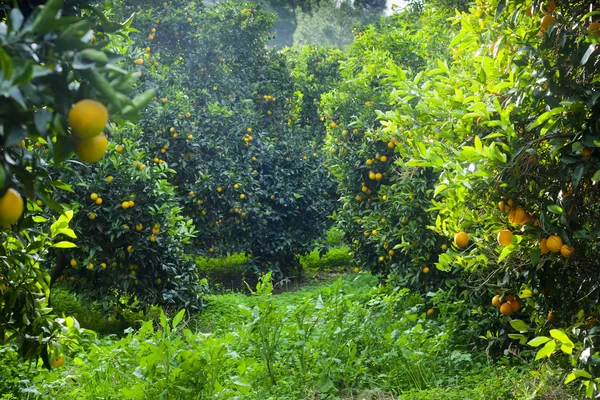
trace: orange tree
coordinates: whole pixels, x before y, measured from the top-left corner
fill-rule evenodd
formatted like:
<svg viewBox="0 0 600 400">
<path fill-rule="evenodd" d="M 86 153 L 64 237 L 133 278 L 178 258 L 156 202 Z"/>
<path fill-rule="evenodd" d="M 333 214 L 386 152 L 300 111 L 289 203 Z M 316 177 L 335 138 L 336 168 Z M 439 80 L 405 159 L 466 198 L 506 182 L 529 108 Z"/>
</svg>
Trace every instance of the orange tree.
<svg viewBox="0 0 600 400">
<path fill-rule="evenodd" d="M 200 305 L 199 279 L 194 272 L 195 265 L 184 257 L 185 245 L 189 243 L 195 232 L 192 222 L 182 217 L 173 186 L 167 182 L 167 177 L 174 172 L 163 164 L 145 165 L 146 154 L 135 147 L 143 135 L 138 125 L 129 124 L 124 128 L 113 127 L 112 142 L 106 156 L 91 169 L 88 165 L 76 164 L 66 166 L 56 172 L 56 178 L 68 183 L 72 190 L 57 193 L 56 199 L 70 206 L 76 213 L 72 223 L 72 228 L 78 237 L 76 249 L 56 250 L 52 252 L 57 265 L 64 268 L 54 271 L 54 275 L 67 282 L 74 290 L 92 299 L 100 299 L 106 307 L 119 313 L 122 304 L 139 307 L 146 307 L 151 304 L 159 304 L 169 308 L 185 307 L 192 310 Z"/>
<path fill-rule="evenodd" d="M 438 175 L 429 168 L 408 167 L 404 163 L 410 156 L 410 140 L 386 133 L 377 116 L 394 110 L 388 99 L 394 87 L 384 80 L 390 64 L 394 62 L 415 73 L 423 69 L 432 54 L 444 54 L 443 34 L 415 33 L 421 26 L 421 22 L 410 22 L 414 13 L 408 12 L 392 17 L 389 23 L 370 27 L 356 32 L 355 42 L 347 48 L 340 70 L 342 82 L 322 98 L 321 107 L 327 129 L 328 162 L 340 185 L 342 206 L 338 213 L 338 220 L 353 244 L 355 257 L 362 267 L 385 276 L 392 276 L 407 285 L 426 288 L 439 281 L 441 273 L 433 268 L 438 253 L 449 243 L 433 231 L 426 229 L 433 215 L 428 209 Z M 441 19 L 441 15 L 425 17 Z"/>
<path fill-rule="evenodd" d="M 421 197 L 420 208 L 428 209 L 418 230 L 425 244 L 433 233 L 444 250 L 433 255 L 436 273 L 452 274 L 443 284 L 450 289 L 443 295 L 455 305 L 441 305 L 464 317 L 464 323 L 483 334 L 494 322 L 497 326 L 484 336 L 492 343 L 504 344 L 511 329 L 505 326 L 508 321 L 522 333 L 512 332 L 509 337 L 526 341 L 526 328 L 514 319 L 532 321 L 538 333 L 554 326 L 572 326 L 583 335 L 593 329 L 599 293 L 595 260 L 598 256 L 598 151 L 596 73 L 597 14 L 582 3 L 572 3 L 567 7 L 558 7 L 552 2 L 530 4 L 480 1 L 470 12 L 459 14 L 452 21 L 461 29 L 449 35 L 450 53 L 423 53 L 421 68 L 415 70 L 401 57 L 401 47 L 381 55 L 378 65 L 386 64 L 380 75 L 365 84 L 384 93 L 372 100 L 377 110 L 357 119 L 344 119 L 341 126 L 362 123 L 371 134 L 362 136 L 344 162 L 346 142 L 336 133 L 339 123 L 331 130 L 329 142 L 338 178 L 349 188 L 343 199 L 349 211 L 346 224 L 357 214 L 356 223 L 372 222 L 359 207 L 371 211 L 375 193 L 379 201 L 390 198 L 377 183 L 399 178 L 409 188 L 420 182 L 401 173 L 410 169 L 438 176 L 429 182 L 430 196 Z M 382 146 L 364 157 L 364 171 L 374 172 L 375 183 L 348 172 L 361 164 L 351 157 L 381 141 L 394 141 L 394 172 L 386 174 L 372 155 L 390 157 Z M 325 116 L 350 108 L 351 101 L 344 103 L 344 94 L 337 93 L 343 86 L 327 95 L 322 104 Z M 354 240 L 377 244 L 371 225 L 354 230 Z M 367 30 L 351 48 L 359 49 L 360 61 L 374 56 L 369 47 L 357 47 L 369 35 Z M 358 81 L 367 68 L 349 69 L 348 82 Z M 424 35 L 443 38 L 435 24 L 427 24 Z M 373 266 L 385 254 L 373 250 L 367 258 Z M 381 28 L 396 35 L 405 30 L 392 25 Z M 399 226 L 398 237 L 410 236 L 410 230 Z M 376 217 L 394 218 L 398 209 Z M 555 348 L 548 346 L 541 354 L 549 357 Z"/>
<path fill-rule="evenodd" d="M 295 255 L 308 250 L 311 241 L 322 233 L 335 200 L 335 189 L 319 155 L 319 140 L 301 118 L 302 95 L 295 92 L 295 84 L 284 56 L 265 47 L 274 18 L 253 5 L 223 2 L 209 9 L 197 4 L 182 2 L 152 3 L 124 2 L 116 5 L 118 13 L 138 12 L 134 24 L 139 33 L 131 36 L 137 42 L 128 56 L 142 73 L 143 88 L 157 87 L 158 95 L 141 120 L 149 163 L 165 164 L 177 172 L 169 180 L 175 185 L 185 215 L 191 216 L 198 231 L 193 243 L 198 253 L 205 254 L 233 251 L 247 251 L 252 254 L 256 271 L 271 269 L 287 275 L 291 268 L 298 265 Z"/>
<path fill-rule="evenodd" d="M 47 254 L 49 248 L 74 248 L 75 235 L 69 224 L 73 213 L 51 218 L 54 224 L 44 227 L 49 218 L 39 215 L 44 204 L 61 214 L 65 211 L 55 199 L 55 190 L 69 189 L 65 183 L 51 180 L 48 169 L 59 165 L 75 152 L 81 161 L 92 162 L 102 157 L 108 144 L 107 136 L 102 132 L 109 117 L 118 119 L 135 117 L 138 111 L 152 96 L 152 92 L 143 93 L 131 100 L 126 96 L 137 76 L 115 66 L 116 55 L 102 50 L 117 32 L 127 27 L 130 21 L 123 24 L 111 23 L 97 10 L 82 2 L 77 3 L 49 0 L 44 6 L 34 7 L 25 2 L 19 8 L 5 5 L 0 12 L 0 60 L 2 79 L 0 105 L 0 194 L 0 261 L 0 339 L 17 341 L 22 355 L 34 358 L 41 355 L 45 365 L 49 367 L 54 356 L 59 357 L 59 339 L 69 346 L 77 343 L 65 338 L 67 334 L 71 337 L 79 331 L 73 320 L 55 319 L 46 307 L 51 284 Z"/>
</svg>

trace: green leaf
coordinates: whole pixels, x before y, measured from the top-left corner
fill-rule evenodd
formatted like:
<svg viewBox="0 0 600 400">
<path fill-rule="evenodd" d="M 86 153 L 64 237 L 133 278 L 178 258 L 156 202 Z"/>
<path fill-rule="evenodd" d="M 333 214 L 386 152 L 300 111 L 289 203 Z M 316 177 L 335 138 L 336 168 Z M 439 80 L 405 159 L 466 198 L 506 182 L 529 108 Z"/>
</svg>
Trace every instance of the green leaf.
<svg viewBox="0 0 600 400">
<path fill-rule="evenodd" d="M 587 170 L 589 164 L 585 163 L 586 164 L 580 164 L 575 167 L 572 178 L 573 188 L 576 188 Z"/>
<path fill-rule="evenodd" d="M 185 309 L 182 309 L 177 313 L 173 319 L 172 324 L 174 329 L 179 325 L 183 318 L 185 313 Z"/>
<path fill-rule="evenodd" d="M 598 182 L 600 181 L 600 170 L 597 170 L 593 176 L 591 181 Z"/>
<path fill-rule="evenodd" d="M 52 181 L 48 184 L 57 188 L 71 193 L 75 193 L 71 186 L 66 183 L 58 181 Z"/>
<path fill-rule="evenodd" d="M 551 340 L 549 337 L 543 336 L 539 336 L 537 337 L 536 337 L 527 343 L 528 345 L 533 347 L 537 347 Z"/>
<path fill-rule="evenodd" d="M 529 327 L 524 321 L 516 319 L 512 319 L 514 320 L 510 320 L 509 322 L 512 328 L 520 332 L 525 332 L 529 331 L 530 328 Z"/>
<path fill-rule="evenodd" d="M 43 109 L 34 113 L 34 122 L 36 129 L 40 135 L 45 136 L 47 132 L 47 127 L 52 118 L 52 113 L 47 110 Z"/>
<path fill-rule="evenodd" d="M 547 208 L 550 212 L 557 214 L 561 214 L 564 212 L 563 208 L 555 204 L 550 204 L 552 205 L 548 205 Z"/>
<path fill-rule="evenodd" d="M 73 243 L 68 241 L 62 241 L 53 244 L 52 247 L 59 248 L 74 248 L 78 247 Z"/>
<path fill-rule="evenodd" d="M 55 26 L 56 17 L 63 7 L 63 0 L 48 0 L 37 15 L 31 27 L 31 31 L 34 33 L 44 34 L 50 30 Z"/>
<path fill-rule="evenodd" d="M 551 329 L 550 332 L 551 337 L 555 339 L 560 341 L 561 343 L 573 346 L 573 343 L 563 331 L 558 329 Z"/>
<path fill-rule="evenodd" d="M 540 349 L 537 353 L 535 359 L 536 361 L 541 359 L 545 357 L 549 358 L 552 354 L 556 348 L 556 342 L 554 341 L 548 341 L 545 345 L 545 346 Z"/>
<path fill-rule="evenodd" d="M 592 375 L 586 371 L 584 370 L 573 370 L 567 377 L 564 382 L 564 384 L 568 384 L 576 379 L 581 378 L 592 379 Z"/>
<path fill-rule="evenodd" d="M 530 252 L 530 261 L 533 266 L 534 266 L 538 265 L 541 258 L 541 249 L 537 248 L 536 248 Z"/>
</svg>

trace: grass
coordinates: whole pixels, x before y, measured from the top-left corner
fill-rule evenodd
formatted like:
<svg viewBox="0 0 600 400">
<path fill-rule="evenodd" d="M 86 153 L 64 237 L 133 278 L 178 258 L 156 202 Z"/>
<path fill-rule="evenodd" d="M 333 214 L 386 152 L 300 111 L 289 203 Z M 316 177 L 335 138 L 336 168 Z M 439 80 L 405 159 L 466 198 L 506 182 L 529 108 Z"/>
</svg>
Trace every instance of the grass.
<svg viewBox="0 0 600 400">
<path fill-rule="evenodd" d="M 429 318 L 425 315 L 424 298 L 407 290 L 379 287 L 377 279 L 367 273 L 330 275 L 324 279 L 312 279 L 294 290 L 272 290 L 267 281 L 255 296 L 236 293 L 206 295 L 207 310 L 182 324 L 186 329 L 173 329 L 171 324 L 159 318 L 147 322 L 138 330 L 129 330 L 124 337 L 109 336 L 89 337 L 79 353 L 68 354 L 65 367 L 49 372 L 22 364 L 10 346 L 0 347 L 0 373 L 10 378 L 0 382 L 3 399 L 176 399 L 271 399 L 442 400 L 575 399 L 562 386 L 559 379 L 538 381 L 527 374 L 528 365 L 518 366 L 505 359 L 492 364 L 482 352 L 465 348 L 460 342 L 461 332 L 454 332 L 445 318 Z M 64 294 L 70 309 L 78 310 L 75 300 Z M 268 371 L 265 363 L 267 359 L 271 361 Z"/>
</svg>

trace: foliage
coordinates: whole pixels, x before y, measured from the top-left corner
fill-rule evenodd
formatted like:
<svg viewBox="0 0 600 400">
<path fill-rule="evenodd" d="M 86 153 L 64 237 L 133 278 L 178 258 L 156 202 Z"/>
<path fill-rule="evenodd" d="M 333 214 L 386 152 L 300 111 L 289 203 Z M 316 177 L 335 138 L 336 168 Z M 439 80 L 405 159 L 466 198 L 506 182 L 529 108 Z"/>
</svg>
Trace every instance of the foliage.
<svg viewBox="0 0 600 400">
<path fill-rule="evenodd" d="M 402 13 L 390 23 L 364 30 L 347 52 L 347 61 L 341 66 L 343 81 L 322 99 L 322 113 L 335 124 L 329 124 L 327 146 L 331 168 L 342 187 L 342 211 L 338 212 L 340 224 L 350 236 L 364 266 L 393 278 L 402 285 L 419 283 L 426 291 L 433 285 L 445 287 L 444 296 L 455 301 L 455 311 L 464 317 L 476 315 L 476 323 L 464 318 L 461 327 L 498 349 L 508 347 L 507 319 L 494 310 L 490 300 L 497 294 L 505 316 L 515 313 L 534 325 L 538 334 L 547 333 L 550 327 L 572 325 L 582 314 L 584 319 L 596 315 L 600 286 L 588 277 L 598 274 L 592 261 L 598 257 L 598 150 L 596 80 L 597 61 L 593 56 L 598 39 L 590 22 L 595 16 L 583 2 L 556 8 L 553 2 L 528 4 L 522 2 L 479 1 L 467 12 L 458 13 L 451 19 L 454 29 L 438 22 L 423 24 L 444 15 L 425 7 L 418 23 L 411 25 Z M 417 48 L 406 56 L 401 56 L 423 39 L 449 43 L 449 52 Z M 466 232 L 469 239 L 465 247 L 451 243 L 458 232 Z M 508 243 L 499 245 L 498 233 L 505 228 L 510 234 Z"/>
<path fill-rule="evenodd" d="M 60 214 L 64 211 L 54 198 L 55 189 L 69 189 L 65 184 L 49 179 L 49 165 L 58 165 L 72 155 L 76 139 L 68 132 L 67 115 L 72 103 L 83 98 L 99 99 L 106 106 L 111 117 L 119 119 L 135 117 L 152 95 L 152 91 L 141 93 L 131 101 L 126 94 L 138 77 L 116 66 L 117 56 L 102 50 L 115 34 L 130 23 L 119 24 L 110 22 L 101 14 L 94 14 L 88 3 L 64 6 L 62 0 L 50 0 L 45 5 L 33 8 L 28 2 L 20 7 L 5 5 L 2 10 L 0 28 L 2 86 L 0 138 L 0 195 L 4 195 L 10 187 L 26 195 L 25 214 L 11 228 L 5 227 L 0 233 L 2 237 L 0 275 L 0 334 L 4 341 L 5 335 L 18 340 L 20 354 L 35 359 L 41 355 L 45 366 L 50 367 L 49 359 L 60 354 L 59 340 L 65 340 L 63 331 L 70 334 L 77 330 L 77 322 L 70 320 L 55 319 L 46 308 L 51 285 L 46 256 L 50 247 L 67 248 L 76 246 L 68 240 L 51 240 L 60 233 L 60 239 L 75 238 L 75 234 L 67 227 L 72 214 L 67 218 L 60 217 L 49 231 L 37 225 L 51 219 L 36 216 L 44 203 Z M 84 18 L 81 9 L 90 10 Z M 34 151 L 34 144 L 44 151 Z"/>
<path fill-rule="evenodd" d="M 148 108 L 141 122 L 148 161 L 163 163 L 177 172 L 168 179 L 175 186 L 185 215 L 191 217 L 199 230 L 193 243 L 200 255 L 247 251 L 253 258 L 252 263 L 256 272 L 272 270 L 280 277 L 291 274 L 299 267 L 294 255 L 309 252 L 311 242 L 322 234 L 328 223 L 326 217 L 334 209 L 335 189 L 318 153 L 319 139 L 312 136 L 311 128 L 297 119 L 302 97 L 297 98 L 285 57 L 264 47 L 273 18 L 254 5 L 223 2 L 208 10 L 199 4 L 178 3 L 142 5 L 137 2 L 114 4 L 114 12 L 124 16 L 136 10 L 137 17 L 133 25 L 140 32 L 131 36 L 137 43 L 127 54 L 131 61 L 138 58 L 144 62 L 138 67 L 144 78 L 142 89 L 156 86 L 159 96 Z"/>
<path fill-rule="evenodd" d="M 118 319 L 123 308 L 135 306 L 145 308 L 152 304 L 160 304 L 167 309 L 185 307 L 192 311 L 201 305 L 199 295 L 199 278 L 195 272 L 193 263 L 184 259 L 184 251 L 196 232 L 190 220 L 182 218 L 175 191 L 166 179 L 175 172 L 164 165 L 143 165 L 146 155 L 135 146 L 142 136 L 139 126 L 129 124 L 123 128 L 113 128 L 113 144 L 109 145 L 108 155 L 95 165 L 92 172 L 88 166 L 75 164 L 57 171 L 56 179 L 69 184 L 73 190 L 55 198 L 76 211 L 73 228 L 79 238 L 78 248 L 53 252 L 56 263 L 66 265 L 61 277 L 79 293 L 95 300 L 102 300 L 105 310 L 115 311 Z"/>
<path fill-rule="evenodd" d="M 129 330 L 123 339 L 96 339 L 87 352 L 77 354 L 64 372 L 53 371 L 21 388 L 37 392 L 42 397 L 79 397 L 83 399 L 99 397 L 127 398 L 168 397 L 185 399 L 198 397 L 227 398 L 238 396 L 249 399 L 270 398 L 305 398 L 330 394 L 339 398 L 377 393 L 417 399 L 435 393 L 453 400 L 460 393 L 483 399 L 494 393 L 506 399 L 517 398 L 518 390 L 531 390 L 528 386 L 519 383 L 520 372 L 508 368 L 495 370 L 477 353 L 449 347 L 450 333 L 439 319 L 426 317 L 424 299 L 408 291 L 388 288 L 369 289 L 375 280 L 367 275 L 354 276 L 331 283 L 273 296 L 267 274 L 258 287 L 256 296 L 224 295 L 222 303 L 213 303 L 208 312 L 226 315 L 228 329 L 218 330 L 211 334 L 194 333 L 182 313 L 170 320 L 162 314 L 155 323 L 145 322 L 139 331 Z M 269 335 L 278 332 L 278 338 L 258 352 L 261 325 Z M 266 362 L 268 358 L 277 384 L 272 385 Z M 242 301 L 242 310 L 235 305 Z M 78 381 L 70 379 L 74 374 Z"/>
</svg>

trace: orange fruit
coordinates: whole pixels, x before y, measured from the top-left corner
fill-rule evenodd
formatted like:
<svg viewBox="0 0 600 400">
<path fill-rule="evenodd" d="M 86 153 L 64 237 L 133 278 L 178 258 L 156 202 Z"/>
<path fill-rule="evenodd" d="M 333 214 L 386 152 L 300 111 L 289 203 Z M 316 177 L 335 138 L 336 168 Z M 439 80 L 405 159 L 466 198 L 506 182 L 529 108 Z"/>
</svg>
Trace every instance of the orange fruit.
<svg viewBox="0 0 600 400">
<path fill-rule="evenodd" d="M 554 16 L 550 15 L 545 15 L 541 20 L 540 26 L 540 30 L 543 32 L 544 32 L 552 25 L 556 22 L 556 18 Z"/>
<path fill-rule="evenodd" d="M 543 6 L 541 6 L 541 10 L 543 14 L 548 15 L 548 14 L 552 14 L 556 8 L 556 5 L 554 1 L 552 0 L 548 0 L 545 7 Z"/>
<path fill-rule="evenodd" d="M 551 310 L 549 313 L 548 311 L 547 317 L 547 321 L 552 322 L 554 322 L 556 319 L 556 315 Z"/>
<path fill-rule="evenodd" d="M 382 175 L 381 173 L 376 173 L 375 176 L 375 180 L 381 180 L 383 176 Z"/>
<path fill-rule="evenodd" d="M 385 162 L 387 161 L 387 157 L 385 156 L 381 156 L 380 160 L 381 162 Z"/>
<path fill-rule="evenodd" d="M 103 157 L 106 152 L 108 141 L 105 135 L 100 134 L 88 139 L 77 140 L 76 143 L 75 151 L 80 160 L 87 163 L 93 163 L 99 161 Z"/>
<path fill-rule="evenodd" d="M 500 211 L 505 212 L 508 210 L 506 209 L 511 209 L 503 202 L 505 201 L 500 201 L 498 204 L 498 209 L 499 207 Z"/>
<path fill-rule="evenodd" d="M 511 231 L 506 229 L 504 229 L 499 232 L 497 236 L 497 240 L 499 244 L 503 246 L 507 246 L 511 244 L 511 239 L 513 235 Z"/>
<path fill-rule="evenodd" d="M 547 239 L 545 238 L 543 238 L 539 243 L 541 251 L 541 255 L 542 253 L 544 255 L 549 253 L 550 251 L 548 248 L 547 243 Z"/>
<path fill-rule="evenodd" d="M 506 316 L 510 316 L 513 312 L 512 306 L 508 302 L 503 304 L 500 307 L 500 312 L 501 314 Z"/>
<path fill-rule="evenodd" d="M 497 308 L 500 308 L 501 304 L 500 300 L 501 296 L 499 295 L 497 295 L 493 297 L 492 301 L 492 305 Z"/>
<path fill-rule="evenodd" d="M 360 272 L 360 268 L 356 267 L 354 270 L 355 273 L 359 273 Z"/>
<path fill-rule="evenodd" d="M 81 139 L 89 139 L 101 133 L 104 129 L 108 121 L 109 116 L 106 107 L 101 103 L 94 100 L 87 99 L 77 102 L 70 110 L 67 119 L 74 135 Z"/>
<path fill-rule="evenodd" d="M 551 252 L 556 253 L 560 252 L 563 244 L 562 238 L 560 236 L 556 235 L 550 235 L 552 236 L 548 237 L 546 243 L 547 247 Z"/>
<path fill-rule="evenodd" d="M 582 149 L 581 154 L 582 157 L 586 157 L 586 158 L 591 156 L 593 150 L 587 147 L 586 147 Z M 600 23 L 599 24 L 600 26 Z M 600 27 L 599 28 L 600 30 Z"/>
<path fill-rule="evenodd" d="M 380 262 L 382 262 L 386 259 L 382 256 L 380 256 L 379 259 Z"/>
<path fill-rule="evenodd" d="M 561 246 L 560 251 L 561 255 L 566 258 L 569 258 L 574 252 L 574 248 L 571 246 L 565 244 Z"/>
<path fill-rule="evenodd" d="M 427 315 L 429 316 L 433 316 L 433 315 L 435 312 L 435 310 L 431 308 L 427 310 Z"/>
<path fill-rule="evenodd" d="M 23 213 L 24 207 L 24 203 L 22 198 L 18 192 L 14 188 L 9 188 L 6 192 L 0 199 L 0 225 L 7 227 L 18 221 Z"/>
<path fill-rule="evenodd" d="M 509 304 L 511 306 L 512 312 L 517 312 L 520 308 L 520 304 L 518 300 L 517 299 L 513 299 L 513 300 L 507 302 L 507 304 Z"/>
<path fill-rule="evenodd" d="M 423 269 L 423 273 L 426 274 L 428 274 L 430 271 L 429 267 L 425 266 Z"/>
<path fill-rule="evenodd" d="M 514 224 L 521 224 L 526 218 L 526 213 L 524 209 L 520 207 L 517 208 L 512 210 L 508 217 L 509 221 L 510 222 Z"/>
<path fill-rule="evenodd" d="M 510 199 L 507 200 L 507 204 L 510 208 L 514 207 L 514 200 Z"/>
<path fill-rule="evenodd" d="M 90 198 L 93 202 L 94 201 L 100 196 L 96 193 L 92 193 L 91 195 L 90 193 Z"/>
<path fill-rule="evenodd" d="M 122 208 L 127 209 L 129 208 L 129 202 L 127 201 L 123 201 L 122 204 Z"/>
<path fill-rule="evenodd" d="M 466 247 L 469 241 L 469 237 L 467 233 L 464 232 L 460 232 L 456 234 L 454 238 L 454 242 L 457 247 Z"/>
<path fill-rule="evenodd" d="M 588 27 L 588 33 L 592 35 L 600 35 L 600 22 L 592 22 Z"/>
<path fill-rule="evenodd" d="M 61 357 L 57 359 L 52 359 L 50 362 L 50 366 L 53 368 L 58 368 L 64 365 L 65 359 L 64 355 L 61 355 Z"/>
<path fill-rule="evenodd" d="M 100 205 L 104 202 L 103 201 L 102 198 L 98 197 L 95 201 L 95 204 Z"/>
</svg>

